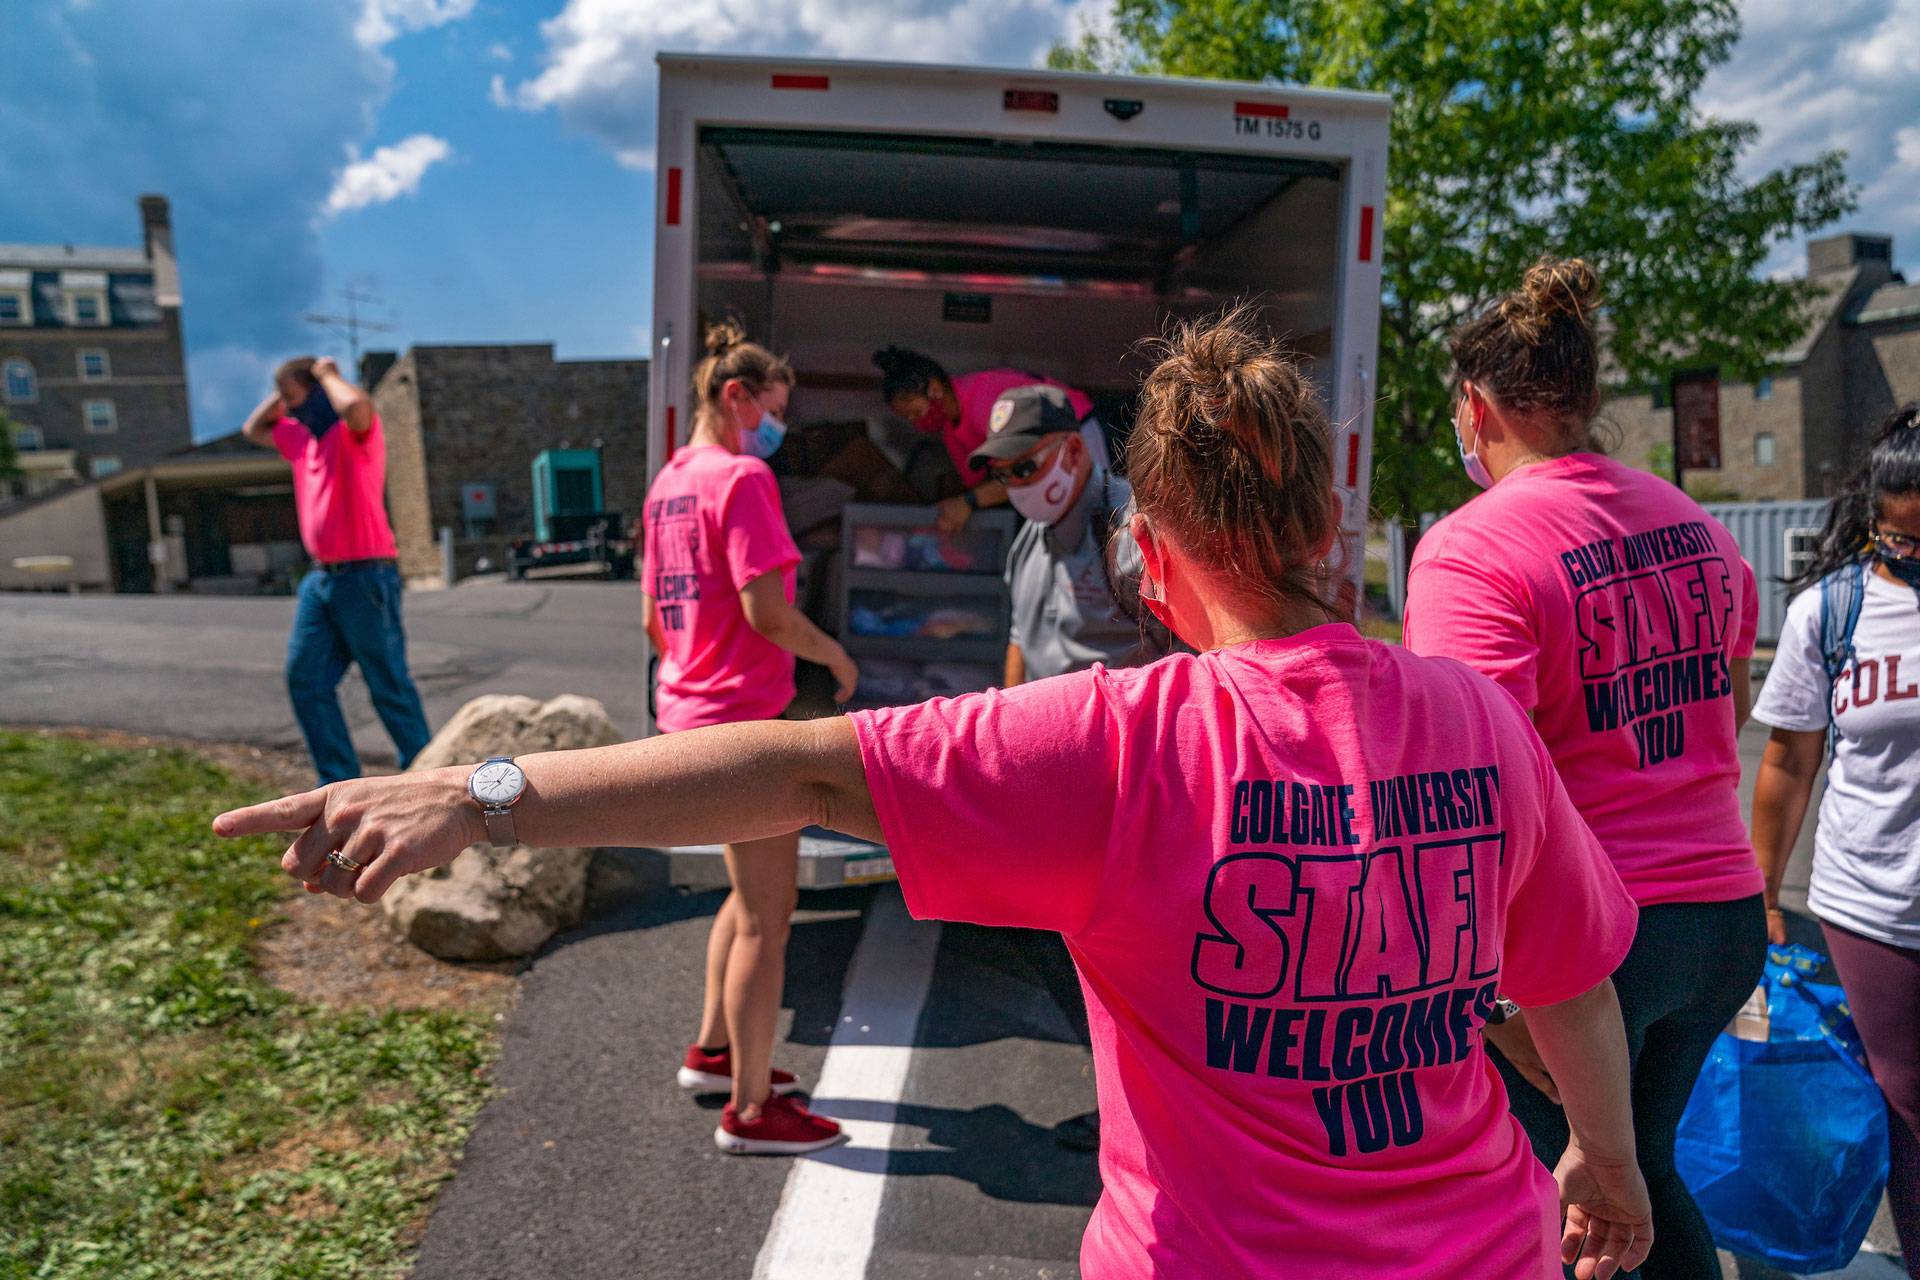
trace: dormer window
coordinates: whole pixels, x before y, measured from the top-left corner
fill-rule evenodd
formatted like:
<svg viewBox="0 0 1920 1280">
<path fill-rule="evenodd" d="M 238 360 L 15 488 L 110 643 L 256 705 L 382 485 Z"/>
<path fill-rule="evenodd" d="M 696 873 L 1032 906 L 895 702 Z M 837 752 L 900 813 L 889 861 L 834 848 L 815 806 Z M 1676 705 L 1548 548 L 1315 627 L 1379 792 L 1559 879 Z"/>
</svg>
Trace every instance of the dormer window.
<svg viewBox="0 0 1920 1280">
<path fill-rule="evenodd" d="M 33 318 L 31 298 L 31 273 L 24 270 L 0 270 L 0 326 L 30 326 Z"/>
<path fill-rule="evenodd" d="M 109 321 L 106 274 L 102 272 L 87 272 L 69 271 L 61 273 L 61 288 L 66 303 L 68 324 L 78 327 L 98 327 L 107 325 Z"/>
</svg>

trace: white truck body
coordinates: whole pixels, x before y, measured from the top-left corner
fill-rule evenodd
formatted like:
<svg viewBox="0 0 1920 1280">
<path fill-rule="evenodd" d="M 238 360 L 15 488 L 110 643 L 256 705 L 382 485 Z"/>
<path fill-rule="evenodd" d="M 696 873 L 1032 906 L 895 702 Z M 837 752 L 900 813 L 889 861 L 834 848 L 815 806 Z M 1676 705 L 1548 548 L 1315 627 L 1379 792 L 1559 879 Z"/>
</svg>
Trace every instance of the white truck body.
<svg viewBox="0 0 1920 1280">
<path fill-rule="evenodd" d="M 1041 372 L 1113 402 L 1128 397 L 1149 364 L 1139 345 L 1175 321 L 1248 300 L 1305 361 L 1335 423 L 1335 479 L 1343 502 L 1343 561 L 1357 600 L 1368 506 L 1390 100 L 1382 95 L 1253 84 L 1005 69 L 661 53 L 648 456 L 651 476 L 689 435 L 690 373 L 701 352 L 699 317 L 740 316 L 752 337 L 787 356 L 797 372 L 797 421 L 883 416 L 872 352 L 891 343 L 926 353 L 955 373 L 1002 365 Z"/>
</svg>

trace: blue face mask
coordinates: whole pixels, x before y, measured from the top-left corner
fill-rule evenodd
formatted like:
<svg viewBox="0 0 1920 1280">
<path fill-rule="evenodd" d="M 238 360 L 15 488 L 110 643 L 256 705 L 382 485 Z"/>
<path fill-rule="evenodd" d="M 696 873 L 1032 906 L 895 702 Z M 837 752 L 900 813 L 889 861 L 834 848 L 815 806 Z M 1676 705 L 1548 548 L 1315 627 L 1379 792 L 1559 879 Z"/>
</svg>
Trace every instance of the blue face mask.
<svg viewBox="0 0 1920 1280">
<path fill-rule="evenodd" d="M 1462 464 L 1469 479 L 1481 489 L 1490 489 L 1494 483 L 1494 479 L 1481 458 L 1466 443 L 1466 433 L 1456 425 L 1456 439 Z M 1478 442 L 1476 433 L 1476 447 Z"/>
<path fill-rule="evenodd" d="M 306 426 L 316 438 L 322 436 L 341 419 L 322 386 L 316 382 L 310 389 L 304 401 L 296 408 L 291 411 L 291 416 Z"/>
<path fill-rule="evenodd" d="M 760 459 L 770 458 L 780 448 L 787 430 L 786 426 L 769 411 L 763 410 L 760 420 L 754 429 L 741 433 L 741 448 L 744 453 Z"/>
<path fill-rule="evenodd" d="M 1916 596 L 1920 598 L 1920 559 L 1908 558 L 1894 558 L 1881 555 L 1880 560 L 1893 575 L 1905 583 L 1916 592 Z"/>
</svg>

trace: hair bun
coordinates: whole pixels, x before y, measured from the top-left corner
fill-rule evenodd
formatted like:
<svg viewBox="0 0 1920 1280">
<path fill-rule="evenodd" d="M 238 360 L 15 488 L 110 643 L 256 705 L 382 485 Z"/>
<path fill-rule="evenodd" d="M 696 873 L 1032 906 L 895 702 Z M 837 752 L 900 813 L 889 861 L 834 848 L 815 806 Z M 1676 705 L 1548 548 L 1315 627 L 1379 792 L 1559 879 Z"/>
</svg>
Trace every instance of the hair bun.
<svg viewBox="0 0 1920 1280">
<path fill-rule="evenodd" d="M 704 349 L 708 356 L 719 356 L 736 347 L 746 344 L 748 340 L 746 332 L 737 319 L 729 318 L 709 324 L 704 334 Z"/>
<path fill-rule="evenodd" d="M 1557 259 L 1543 257 L 1526 271 L 1520 288 L 1500 303 L 1500 314 L 1524 341 L 1536 343 L 1548 324 L 1559 316 L 1569 316 L 1584 324 L 1599 298 L 1599 281 L 1593 269 L 1581 258 Z"/>
</svg>

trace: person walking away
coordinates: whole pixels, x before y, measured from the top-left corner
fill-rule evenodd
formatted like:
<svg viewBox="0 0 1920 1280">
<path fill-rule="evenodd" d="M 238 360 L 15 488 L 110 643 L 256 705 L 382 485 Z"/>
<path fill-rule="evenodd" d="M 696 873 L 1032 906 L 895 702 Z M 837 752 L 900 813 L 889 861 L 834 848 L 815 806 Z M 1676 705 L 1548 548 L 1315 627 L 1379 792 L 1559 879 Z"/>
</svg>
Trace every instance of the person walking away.
<svg viewBox="0 0 1920 1280">
<path fill-rule="evenodd" d="M 655 724 L 664 733 L 779 717 L 794 699 L 795 655 L 828 667 L 837 682 L 837 701 L 851 698 L 859 673 L 844 649 L 793 606 L 799 552 L 786 525 L 776 481 L 766 461 L 781 444 L 793 375 L 789 366 L 727 321 L 708 329 L 705 358 L 694 370 L 694 434 L 658 474 L 646 494 L 642 575 L 645 626 L 659 656 Z M 734 1154 L 799 1154 L 838 1142 L 840 1127 L 787 1096 L 798 1086 L 792 1074 L 771 1067 L 791 915 L 797 903 L 798 832 L 789 828 L 726 846 L 725 859 L 731 888 L 710 929 L 700 1030 L 676 1075 L 682 1088 L 731 1094 L 714 1137 L 721 1150 Z"/>
<path fill-rule="evenodd" d="M 350 665 L 359 665 L 375 710 L 393 742 L 398 765 L 403 771 L 431 737 L 420 696 L 408 668 L 396 543 L 384 504 L 386 453 L 381 421 L 365 391 L 344 380 L 332 358 L 301 357 L 285 362 L 275 373 L 275 390 L 251 414 L 241 430 L 250 442 L 278 450 L 291 466 L 296 510 L 303 543 L 314 564 L 301 581 L 284 673 L 293 708 L 321 785 L 361 776 L 361 764 L 339 702 L 338 686 Z"/>
<path fill-rule="evenodd" d="M 1560 785 L 1545 747 L 1513 700 L 1462 664 L 1419 657 L 1330 620 L 1322 562 L 1338 532 L 1330 427 L 1309 378 L 1242 314 L 1177 335 L 1147 381 L 1129 458 L 1145 604 L 1195 651 L 1124 671 L 1093 667 L 1014 688 L 806 722 L 732 723 L 608 749 L 527 756 L 501 785 L 475 782 L 534 845 L 658 845 L 716 838 L 753 842 L 815 822 L 888 844 L 914 915 L 1064 933 L 1087 996 L 1102 1114 L 1101 1195 L 1082 1242 L 1085 1277 L 1558 1277 L 1563 1258 L 1584 1279 L 1638 1266 L 1654 1242 L 1628 1107 L 1626 1042 L 1609 974 L 1630 948 L 1636 908 Z M 495 777 L 489 764 L 351 784 L 219 816 L 217 834 L 304 830 L 281 860 L 289 874 L 337 896 L 376 902 L 399 876 L 445 863 L 485 828 L 468 780 Z M 1497 988 L 1520 1002 L 1565 1102 L 1571 1137 L 1552 1177 L 1531 1155 L 1480 1047 Z"/>
<path fill-rule="evenodd" d="M 1111 461 L 1105 433 L 1088 395 L 1049 377 L 1014 368 L 995 368 L 951 376 L 940 363 L 920 353 L 889 345 L 872 357 L 882 372 L 882 396 L 891 411 L 924 434 L 940 438 L 968 491 L 938 503 L 938 526 L 943 532 L 954 533 L 964 527 L 975 509 L 1005 505 L 1010 498 L 1003 483 L 984 474 L 971 459 L 989 434 L 992 409 L 1003 392 L 1027 385 L 1055 386 L 1066 396 L 1091 454 L 1102 467 L 1110 467 Z"/>
<path fill-rule="evenodd" d="M 1909 1277 L 1920 1280 L 1920 996 L 1920 405 L 1908 404 L 1880 425 L 1866 460 L 1830 506 L 1815 559 L 1797 578 L 1777 651 L 1753 715 L 1772 729 L 1756 781 L 1751 818 L 1754 843 L 1765 883 L 1769 940 L 1786 943 L 1785 921 L 1777 906 L 1781 878 L 1804 819 L 1817 773 L 1832 743 L 1831 765 L 1817 820 L 1808 909 L 1818 919 L 1866 1050 L 1869 1066 L 1888 1102 L 1890 1171 L 1887 1197 Z"/>
<path fill-rule="evenodd" d="M 1592 323 L 1599 282 L 1578 259 L 1538 263 L 1515 290 L 1453 334 L 1456 435 L 1467 474 L 1486 491 L 1440 522 L 1418 544 L 1410 573 L 1404 635 L 1416 653 L 1455 657 L 1496 680 L 1532 717 L 1572 800 L 1640 906 L 1638 936 L 1614 973 L 1632 1063 L 1636 1146 L 1662 1240 L 1642 1274 L 1650 1280 L 1719 1278 L 1720 1270 L 1709 1229 L 1673 1166 L 1677 1125 L 1713 1039 L 1753 991 L 1764 965 L 1761 884 L 1739 809 L 1737 734 L 1747 715 L 1757 604 L 1753 575 L 1728 532 L 1673 484 L 1605 457 L 1593 445 L 1599 360 Z M 1555 1159 L 1567 1136 L 1564 1083 L 1537 1052 L 1537 1026 L 1531 1012 L 1497 1024 L 1487 1032 L 1516 1114 L 1543 1162 Z"/>
<path fill-rule="evenodd" d="M 1004 392 L 992 407 L 989 436 L 968 458 L 973 470 L 1004 486 L 1011 504 L 1025 520 L 1010 549 L 1005 574 L 1010 593 L 1011 625 L 1004 675 L 1005 688 L 1102 664 L 1112 669 L 1156 660 L 1172 648 L 1162 627 L 1125 608 L 1116 593 L 1115 580 L 1138 583 L 1139 552 L 1130 535 L 1113 536 L 1132 514 L 1132 489 L 1098 460 L 1082 435 L 1079 416 L 1063 389 L 1033 384 Z M 1098 1110 L 1063 1121 L 1053 1129 L 1056 1141 L 1071 1149 L 1091 1152 L 1099 1148 Z"/>
</svg>

